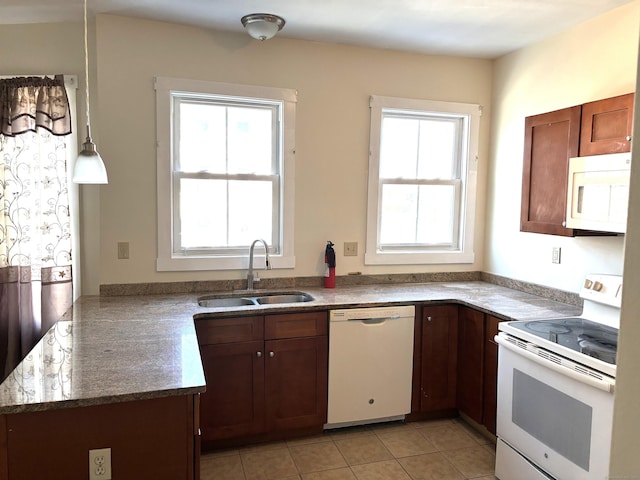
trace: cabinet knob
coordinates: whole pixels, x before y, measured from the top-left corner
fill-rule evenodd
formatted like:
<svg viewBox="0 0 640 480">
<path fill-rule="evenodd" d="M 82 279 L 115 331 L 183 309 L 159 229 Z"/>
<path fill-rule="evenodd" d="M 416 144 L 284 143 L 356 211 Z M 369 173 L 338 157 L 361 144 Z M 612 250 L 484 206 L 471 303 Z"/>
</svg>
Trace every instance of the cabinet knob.
<svg viewBox="0 0 640 480">
<path fill-rule="evenodd" d="M 258 351 L 257 353 L 257 357 L 259 358 L 262 357 L 262 352 Z"/>
<path fill-rule="evenodd" d="M 431 322 L 432 321 L 432 317 L 430 316 L 428 316 L 427 319 L 427 321 Z"/>
<path fill-rule="evenodd" d="M 632 139 L 632 137 L 633 136 L 630 135 L 626 136 L 626 140 L 629 141 L 633 140 Z"/>
<path fill-rule="evenodd" d="M 562 224 L 563 227 L 566 227 L 566 221 L 563 221 Z"/>
<path fill-rule="evenodd" d="M 270 353 L 269 351 L 269 357 L 272 358 L 276 355 L 275 354 L 272 350 Z"/>
</svg>

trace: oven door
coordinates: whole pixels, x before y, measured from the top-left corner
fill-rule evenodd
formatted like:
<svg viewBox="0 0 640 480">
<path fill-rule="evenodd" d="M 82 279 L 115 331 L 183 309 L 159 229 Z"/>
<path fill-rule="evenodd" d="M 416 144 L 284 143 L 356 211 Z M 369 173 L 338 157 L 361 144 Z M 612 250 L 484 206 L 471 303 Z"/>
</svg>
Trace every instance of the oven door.
<svg viewBox="0 0 640 480">
<path fill-rule="evenodd" d="M 518 455 L 530 467 L 532 479 L 541 470 L 555 479 L 603 479 L 608 475 L 613 409 L 612 379 L 600 383 L 595 379 L 585 376 L 586 383 L 578 379 L 583 375 L 526 350 L 500 337 L 495 337 L 499 344 L 497 423 L 497 435 L 505 443 L 496 453 L 496 476 L 501 480 L 513 480 L 525 478 L 520 465 L 514 470 L 513 455 Z"/>
</svg>

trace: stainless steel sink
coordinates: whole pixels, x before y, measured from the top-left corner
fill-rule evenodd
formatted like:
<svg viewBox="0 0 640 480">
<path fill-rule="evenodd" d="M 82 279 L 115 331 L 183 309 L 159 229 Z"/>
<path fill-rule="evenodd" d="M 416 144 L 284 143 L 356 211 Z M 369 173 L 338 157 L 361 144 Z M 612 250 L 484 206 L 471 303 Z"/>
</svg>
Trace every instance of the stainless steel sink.
<svg viewBox="0 0 640 480">
<path fill-rule="evenodd" d="M 278 294 L 262 296 L 255 299 L 258 304 L 273 304 L 292 303 L 296 303 L 312 301 L 313 297 L 308 294 L 304 293 L 294 293 L 290 294 Z"/>
<path fill-rule="evenodd" d="M 308 302 L 314 300 L 312 296 L 304 292 L 296 291 L 280 291 L 278 292 L 250 292 L 243 292 L 233 295 L 225 294 L 217 295 L 213 294 L 198 298 L 198 305 L 202 307 L 217 308 L 232 307 L 254 305 L 266 305 Z"/>
<path fill-rule="evenodd" d="M 213 308 L 230 307 L 252 305 L 257 305 L 253 298 L 233 297 L 228 297 L 226 298 L 202 298 L 198 299 L 199 306 Z"/>
</svg>

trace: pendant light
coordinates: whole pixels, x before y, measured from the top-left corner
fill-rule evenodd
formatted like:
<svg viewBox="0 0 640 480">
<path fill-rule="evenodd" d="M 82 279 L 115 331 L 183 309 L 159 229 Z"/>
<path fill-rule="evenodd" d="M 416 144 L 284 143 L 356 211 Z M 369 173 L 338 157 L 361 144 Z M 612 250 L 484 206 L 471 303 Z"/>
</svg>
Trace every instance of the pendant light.
<svg viewBox="0 0 640 480">
<path fill-rule="evenodd" d="M 79 153 L 75 163 L 73 177 L 73 182 L 79 184 L 108 184 L 108 179 L 106 169 L 104 164 L 91 138 L 90 125 L 90 105 L 88 63 L 88 45 L 87 22 L 87 0 L 84 0 L 84 41 L 85 75 L 86 101 L 86 114 L 87 136 L 85 141 L 82 145 L 82 149 Z"/>
</svg>

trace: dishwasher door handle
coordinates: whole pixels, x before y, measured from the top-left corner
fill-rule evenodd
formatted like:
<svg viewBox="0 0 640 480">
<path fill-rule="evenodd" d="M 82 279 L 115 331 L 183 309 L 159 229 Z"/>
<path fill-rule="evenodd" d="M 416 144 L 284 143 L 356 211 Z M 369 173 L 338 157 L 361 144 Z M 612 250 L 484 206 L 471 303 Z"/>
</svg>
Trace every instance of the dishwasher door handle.
<svg viewBox="0 0 640 480">
<path fill-rule="evenodd" d="M 366 325 L 370 325 L 381 324 L 388 320 L 391 320 L 401 318 L 400 316 L 390 316 L 392 317 L 374 318 L 365 318 L 349 319 L 349 321 L 355 321 L 360 322 Z"/>
</svg>

